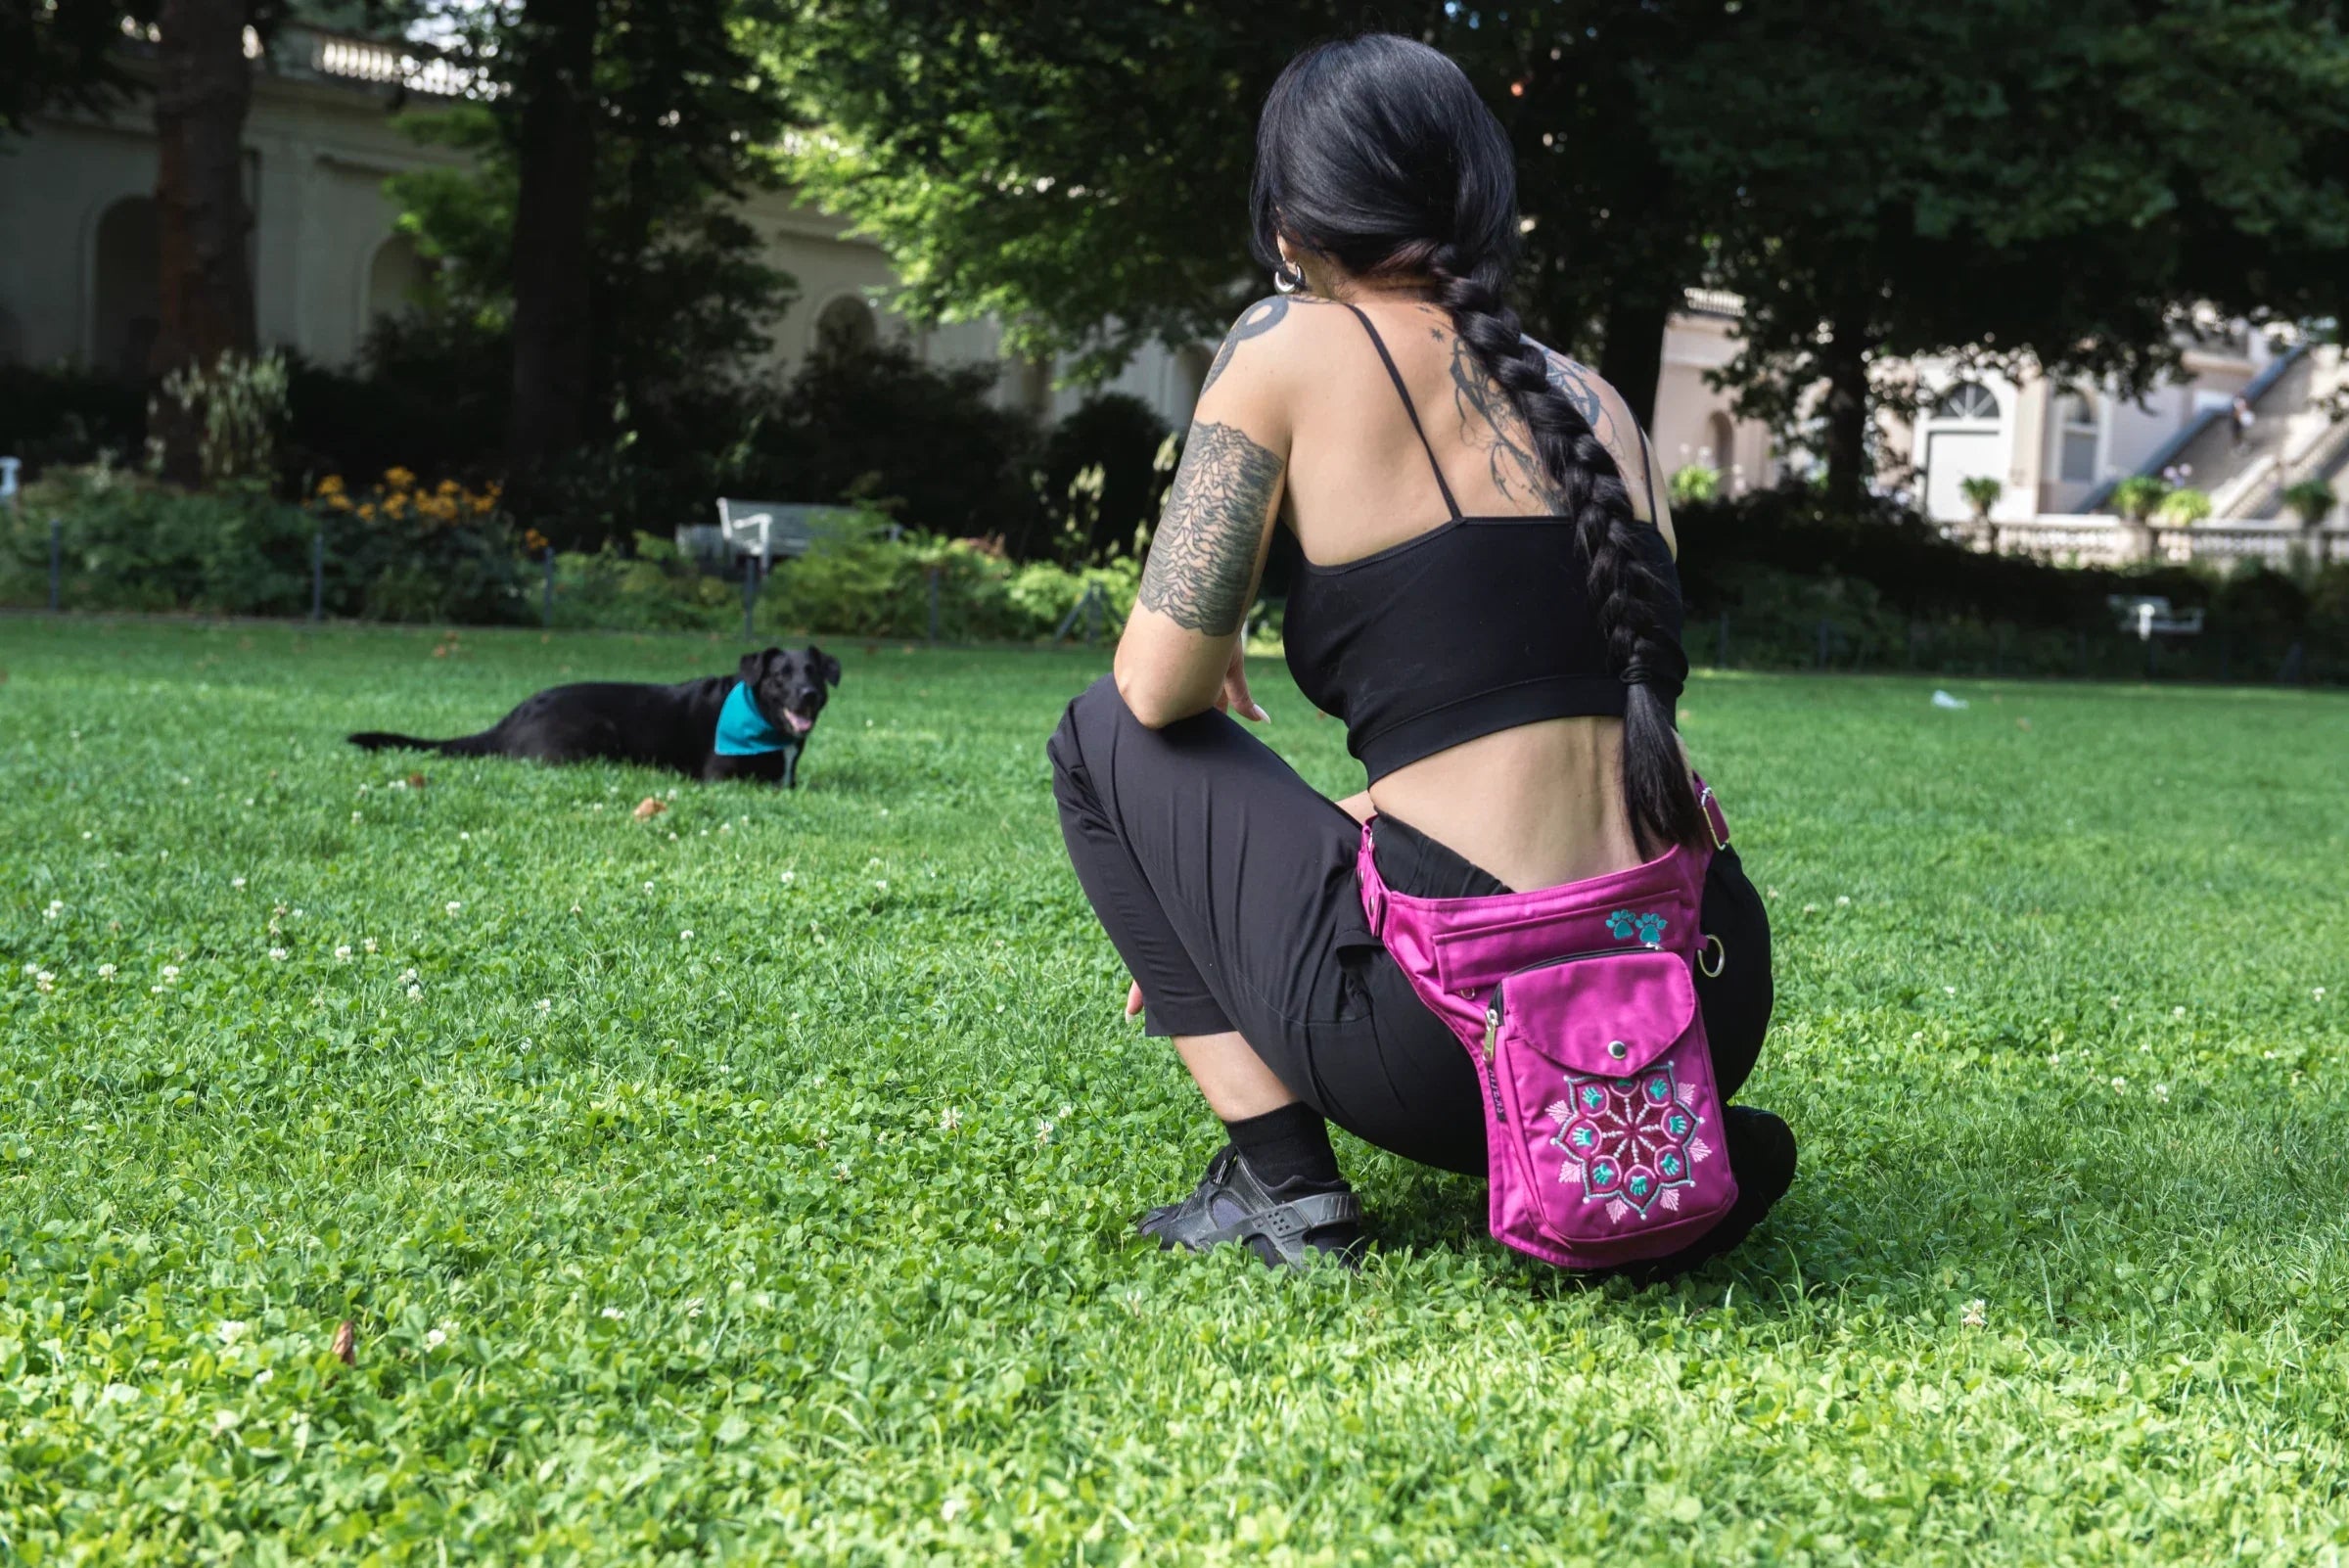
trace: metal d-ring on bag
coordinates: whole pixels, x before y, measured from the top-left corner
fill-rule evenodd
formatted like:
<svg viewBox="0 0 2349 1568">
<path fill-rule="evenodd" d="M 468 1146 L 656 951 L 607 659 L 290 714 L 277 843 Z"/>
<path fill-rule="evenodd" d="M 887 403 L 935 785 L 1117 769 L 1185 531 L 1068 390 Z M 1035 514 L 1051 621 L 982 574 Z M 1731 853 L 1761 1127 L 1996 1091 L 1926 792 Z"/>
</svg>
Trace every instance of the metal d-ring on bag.
<svg viewBox="0 0 2349 1568">
<path fill-rule="evenodd" d="M 1445 1020 L 1469 1052 L 1483 1086 L 1490 1154 L 1490 1230 L 1503 1244 L 1565 1268 L 1600 1268 L 1668 1255 L 1695 1241 L 1719 1222 L 1738 1195 L 1723 1136 L 1723 1109 L 1693 981 L 1696 967 L 1717 975 L 1726 956 L 1720 940 L 1698 932 L 1702 893 L 1714 851 L 1728 844 L 1727 824 L 1710 789 L 1698 781 L 1713 844 L 1680 847 L 1630 870 L 1527 893 L 1456 899 L 1424 899 L 1393 892 L 1379 878 L 1372 850 L 1376 819 L 1364 824 L 1358 863 L 1366 917 L 1427 1006 Z"/>
</svg>

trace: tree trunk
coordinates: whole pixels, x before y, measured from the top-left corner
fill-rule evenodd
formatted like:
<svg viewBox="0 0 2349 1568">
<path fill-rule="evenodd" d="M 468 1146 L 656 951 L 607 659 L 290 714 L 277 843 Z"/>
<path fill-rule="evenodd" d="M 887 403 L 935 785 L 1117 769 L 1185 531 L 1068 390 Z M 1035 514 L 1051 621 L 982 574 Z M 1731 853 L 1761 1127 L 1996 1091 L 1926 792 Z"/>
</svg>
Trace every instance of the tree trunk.
<svg viewBox="0 0 2349 1568">
<path fill-rule="evenodd" d="M 1602 350 L 1598 368 L 1601 377 L 1613 387 L 1643 429 L 1653 430 L 1669 307 L 1661 301 L 1626 297 L 1610 300 L 1604 324 Z"/>
<path fill-rule="evenodd" d="M 253 221 L 243 188 L 242 135 L 251 101 L 252 76 L 243 42 L 250 12 L 247 0 L 164 0 L 159 14 L 161 74 L 157 90 L 160 326 L 149 368 L 159 376 L 193 364 L 210 369 L 225 351 L 252 352 L 255 343 L 254 304 L 246 246 Z M 157 410 L 165 478 L 188 484 L 201 479 L 201 410 L 176 410 L 163 399 Z"/>
<path fill-rule="evenodd" d="M 596 165 L 594 62 L 600 17 L 598 0 L 528 0 L 514 85 L 518 106 L 516 146 L 519 185 L 513 245 L 513 399 L 508 437 L 509 499 L 519 513 L 530 510 L 549 469 L 579 444 L 589 392 L 592 344 L 588 256 Z"/>
<path fill-rule="evenodd" d="M 1833 338 L 1820 354 L 1828 383 L 1823 402 L 1827 474 L 1825 497 L 1829 513 L 1843 518 L 1860 515 L 1868 481 L 1865 430 L 1869 412 L 1865 332 L 1856 322 L 1839 316 L 1832 327 Z"/>
</svg>

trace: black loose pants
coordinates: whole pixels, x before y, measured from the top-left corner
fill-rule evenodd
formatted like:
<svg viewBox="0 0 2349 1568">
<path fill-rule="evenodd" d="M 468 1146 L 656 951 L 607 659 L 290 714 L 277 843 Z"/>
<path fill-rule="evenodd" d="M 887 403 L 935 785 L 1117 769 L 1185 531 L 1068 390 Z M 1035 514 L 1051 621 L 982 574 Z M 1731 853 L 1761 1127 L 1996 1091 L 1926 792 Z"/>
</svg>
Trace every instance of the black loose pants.
<svg viewBox="0 0 2349 1568">
<path fill-rule="evenodd" d="M 1080 882 L 1145 999 L 1147 1032 L 1159 1037 L 1238 1031 L 1289 1089 L 1330 1121 L 1368 1142 L 1423 1164 L 1482 1176 L 1488 1169 L 1480 1085 L 1458 1038 L 1426 1008 L 1364 920 L 1357 869 L 1359 824 L 1223 714 L 1210 713 L 1153 731 L 1135 719 L 1106 676 L 1073 702 L 1048 746 L 1063 830 Z M 1703 896 L 1702 930 L 1721 937 L 1727 959 L 1721 975 L 1696 980 L 1718 1082 L 1726 1102 L 1749 1076 L 1767 1029 L 1773 999 L 1768 917 L 1733 850 L 1717 852 Z M 1394 890 L 1424 897 L 1468 897 L 1510 891 L 1452 852 L 1391 818 L 1382 818 L 1376 845 L 1380 874 Z"/>
</svg>

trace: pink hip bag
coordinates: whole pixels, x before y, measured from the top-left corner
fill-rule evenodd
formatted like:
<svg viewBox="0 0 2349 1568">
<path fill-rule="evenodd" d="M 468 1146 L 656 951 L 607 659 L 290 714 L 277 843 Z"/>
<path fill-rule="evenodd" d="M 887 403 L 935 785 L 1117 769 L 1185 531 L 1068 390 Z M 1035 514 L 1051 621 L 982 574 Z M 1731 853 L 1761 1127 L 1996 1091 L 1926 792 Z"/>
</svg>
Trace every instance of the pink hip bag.
<svg viewBox="0 0 2349 1568">
<path fill-rule="evenodd" d="M 1715 1225 L 1738 1196 L 1722 1134 L 1723 1112 L 1694 984 L 1694 967 L 1720 951 L 1697 928 L 1706 871 L 1728 831 L 1711 790 L 1698 781 L 1714 846 L 1681 847 L 1630 870 L 1527 893 L 1457 899 L 1426 899 L 1396 893 L 1382 884 L 1371 853 L 1376 820 L 1364 824 L 1358 863 L 1366 917 L 1424 1003 L 1450 1026 L 1468 1051 L 1484 1087 L 1490 1168 L 1490 1229 L 1496 1240 L 1561 1268 L 1589 1270 L 1663 1256 L 1685 1247 Z"/>
</svg>

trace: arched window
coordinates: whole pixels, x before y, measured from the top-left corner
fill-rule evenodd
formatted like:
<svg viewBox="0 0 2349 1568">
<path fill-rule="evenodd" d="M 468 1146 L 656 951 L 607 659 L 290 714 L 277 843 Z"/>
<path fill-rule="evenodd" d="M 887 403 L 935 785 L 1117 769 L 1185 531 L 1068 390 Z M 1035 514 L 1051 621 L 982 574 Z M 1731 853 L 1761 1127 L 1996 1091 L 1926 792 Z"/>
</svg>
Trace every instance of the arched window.
<svg viewBox="0 0 2349 1568">
<path fill-rule="evenodd" d="M 1726 480 L 1734 466 L 1734 427 L 1727 413 L 1716 411 L 1707 420 L 1707 464 Z"/>
<path fill-rule="evenodd" d="M 1989 388 L 1977 382 L 1963 382 L 1949 390 L 1934 406 L 1934 417 L 1942 419 L 1979 421 L 1997 420 L 2000 412 L 1998 399 Z"/>
<path fill-rule="evenodd" d="M 103 212 L 96 228 L 91 329 L 92 361 L 95 367 L 132 381 L 144 379 L 160 327 L 160 228 L 156 205 L 150 197 L 140 196 L 119 200 Z"/>
<path fill-rule="evenodd" d="M 362 333 L 380 317 L 402 313 L 415 305 L 430 276 L 430 266 L 408 235 L 394 235 L 380 245 L 371 261 L 368 275 L 365 319 L 362 323 Z"/>
<path fill-rule="evenodd" d="M 878 325 L 872 308 L 862 299 L 852 295 L 844 295 L 829 301 L 818 311 L 814 325 L 814 346 L 820 352 L 852 353 L 871 349 L 878 341 Z"/>
<path fill-rule="evenodd" d="M 2056 402 L 2056 421 L 2059 443 L 2059 477 L 2062 483 L 2090 483 L 2096 479 L 2097 439 L 2097 407 L 2093 395 L 2074 391 L 2063 395 Z"/>
</svg>

